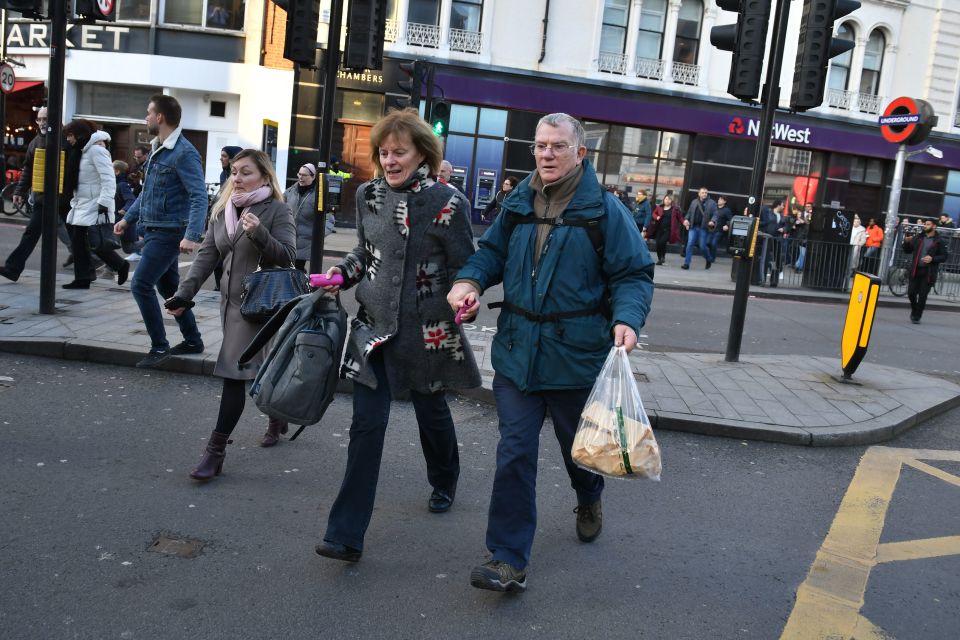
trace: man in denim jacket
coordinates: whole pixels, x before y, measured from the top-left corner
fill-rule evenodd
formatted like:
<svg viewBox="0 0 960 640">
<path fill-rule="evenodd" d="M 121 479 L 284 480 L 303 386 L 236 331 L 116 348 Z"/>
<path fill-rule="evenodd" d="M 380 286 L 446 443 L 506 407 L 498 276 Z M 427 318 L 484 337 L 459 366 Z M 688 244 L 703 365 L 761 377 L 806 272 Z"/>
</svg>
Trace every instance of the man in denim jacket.
<svg viewBox="0 0 960 640">
<path fill-rule="evenodd" d="M 182 134 L 180 105 L 173 97 L 159 94 L 151 97 L 145 120 L 149 133 L 156 136 L 152 143 L 152 151 L 146 163 L 142 190 L 138 198 L 115 227 L 115 233 L 120 236 L 128 226 L 140 224 L 144 231 L 144 243 L 139 264 L 131 281 L 131 289 L 151 339 L 151 350 L 136 366 L 143 368 L 156 367 L 166 356 L 202 352 L 204 347 L 194 315 L 189 309 L 176 319 L 185 341 L 171 348 L 163 325 L 163 316 L 155 290 L 165 299 L 175 294 L 179 284 L 179 255 L 192 253 L 200 242 L 207 210 L 207 195 L 199 153 Z"/>
</svg>

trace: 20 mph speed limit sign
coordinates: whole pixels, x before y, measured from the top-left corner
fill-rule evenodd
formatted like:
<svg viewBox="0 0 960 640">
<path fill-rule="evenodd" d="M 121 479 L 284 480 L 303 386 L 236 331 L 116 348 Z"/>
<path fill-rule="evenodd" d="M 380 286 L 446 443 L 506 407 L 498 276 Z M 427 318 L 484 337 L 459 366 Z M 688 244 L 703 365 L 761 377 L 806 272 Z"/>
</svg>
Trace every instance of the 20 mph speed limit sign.
<svg viewBox="0 0 960 640">
<path fill-rule="evenodd" d="M 14 70 L 12 66 L 6 63 L 0 64 L 0 89 L 4 94 L 8 94 L 12 92 L 14 88 L 16 80 Z"/>
</svg>

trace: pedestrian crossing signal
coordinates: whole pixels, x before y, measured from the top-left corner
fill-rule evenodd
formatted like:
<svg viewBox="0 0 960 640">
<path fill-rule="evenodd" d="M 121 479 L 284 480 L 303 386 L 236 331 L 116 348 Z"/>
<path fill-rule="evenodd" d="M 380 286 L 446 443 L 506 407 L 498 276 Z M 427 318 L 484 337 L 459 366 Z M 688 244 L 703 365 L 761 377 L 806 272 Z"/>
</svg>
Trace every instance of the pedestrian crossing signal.
<svg viewBox="0 0 960 640">
<path fill-rule="evenodd" d="M 433 133 L 438 137 L 446 137 L 448 132 L 451 110 L 450 103 L 444 100 L 438 100 L 433 103 L 430 116 Z"/>
</svg>

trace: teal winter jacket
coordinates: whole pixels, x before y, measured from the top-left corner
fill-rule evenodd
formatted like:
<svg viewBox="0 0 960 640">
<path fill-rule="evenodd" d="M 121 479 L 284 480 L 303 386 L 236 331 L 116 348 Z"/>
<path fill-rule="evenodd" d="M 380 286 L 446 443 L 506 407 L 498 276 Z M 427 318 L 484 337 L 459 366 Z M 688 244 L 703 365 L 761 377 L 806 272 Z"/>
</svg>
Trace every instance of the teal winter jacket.
<svg viewBox="0 0 960 640">
<path fill-rule="evenodd" d="M 525 178 L 502 202 L 501 213 L 479 242 L 479 248 L 459 272 L 456 279 L 469 279 L 479 284 L 482 291 L 503 281 L 504 301 L 531 313 L 540 315 L 597 308 L 593 315 L 547 321 L 530 319 L 523 314 L 502 309 L 492 350 L 492 367 L 524 392 L 592 387 L 613 344 L 612 325 L 625 324 L 638 333 L 649 313 L 653 292 L 654 263 L 632 217 L 621 202 L 602 188 L 590 163 L 585 158 L 582 178 L 566 210 L 560 216 L 565 220 L 599 218 L 604 244 L 601 260 L 584 227 L 554 225 L 544 245 L 536 268 L 534 252 L 538 225 L 513 223 L 510 213 L 533 217 L 535 193 Z M 609 316 L 600 310 L 609 296 Z"/>
</svg>

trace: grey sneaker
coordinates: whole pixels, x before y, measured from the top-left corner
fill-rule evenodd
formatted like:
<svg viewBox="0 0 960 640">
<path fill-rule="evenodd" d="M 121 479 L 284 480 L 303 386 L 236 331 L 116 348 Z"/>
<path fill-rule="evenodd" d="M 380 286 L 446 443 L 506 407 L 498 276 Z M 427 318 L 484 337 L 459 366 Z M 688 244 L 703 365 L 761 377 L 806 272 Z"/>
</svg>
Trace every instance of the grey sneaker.
<svg viewBox="0 0 960 640">
<path fill-rule="evenodd" d="M 186 341 L 183 341 L 169 349 L 169 355 L 178 355 L 199 354 L 204 352 L 204 345 L 202 342 L 194 344 Z"/>
<path fill-rule="evenodd" d="M 602 514 L 601 501 L 598 499 L 595 503 L 587 505 L 582 504 L 577 506 L 573 511 L 577 514 L 576 523 L 576 529 L 577 535 L 580 541 L 587 543 L 594 541 L 600 534 L 602 527 Z"/>
<path fill-rule="evenodd" d="M 159 351 L 151 350 L 143 359 L 136 363 L 136 368 L 155 368 L 165 359 L 170 355 L 170 349 L 165 349 L 167 350 Z"/>
<path fill-rule="evenodd" d="M 525 571 L 519 570 L 504 561 L 492 560 L 474 568 L 471 573 L 470 582 L 473 587 L 501 592 L 523 592 L 526 587 L 526 576 Z"/>
</svg>

